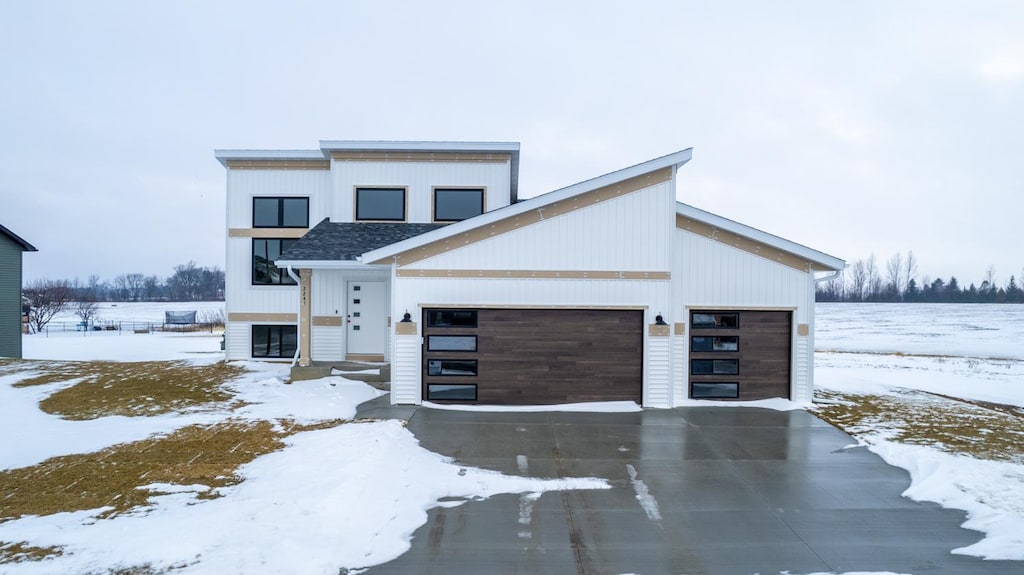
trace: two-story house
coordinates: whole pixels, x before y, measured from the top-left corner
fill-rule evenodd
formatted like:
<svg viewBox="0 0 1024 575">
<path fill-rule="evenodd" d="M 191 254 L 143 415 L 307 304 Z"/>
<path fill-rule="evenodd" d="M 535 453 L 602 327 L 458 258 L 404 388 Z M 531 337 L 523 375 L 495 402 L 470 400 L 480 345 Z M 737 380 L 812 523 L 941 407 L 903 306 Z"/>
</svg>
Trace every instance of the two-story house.
<svg viewBox="0 0 1024 575">
<path fill-rule="evenodd" d="M 519 147 L 518 143 L 322 141 L 318 150 L 288 151 L 218 150 L 215 157 L 227 168 L 226 358 L 297 360 L 300 366 L 351 360 L 391 362 L 393 403 L 432 401 L 536 404 L 629 399 L 649 407 L 670 407 L 688 398 L 749 399 L 784 397 L 809 402 L 813 385 L 814 283 L 845 266 L 842 260 L 676 201 L 678 170 L 692 158 L 687 149 L 522 201 L 518 200 Z"/>
</svg>

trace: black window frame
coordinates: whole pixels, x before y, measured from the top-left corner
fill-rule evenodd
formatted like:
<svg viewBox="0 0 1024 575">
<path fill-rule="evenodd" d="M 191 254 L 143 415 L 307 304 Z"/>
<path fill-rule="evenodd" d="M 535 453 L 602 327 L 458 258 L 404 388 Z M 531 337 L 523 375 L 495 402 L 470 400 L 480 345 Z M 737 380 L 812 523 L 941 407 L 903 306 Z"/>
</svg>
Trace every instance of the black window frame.
<svg viewBox="0 0 1024 575">
<path fill-rule="evenodd" d="M 726 399 L 739 399 L 739 383 L 734 381 L 701 381 L 697 382 L 691 382 L 690 387 L 690 399 L 705 399 L 709 400 Z M 694 386 L 721 386 L 723 385 L 733 386 L 736 394 L 727 396 L 725 395 L 694 395 Z"/>
<path fill-rule="evenodd" d="M 464 334 L 428 334 L 426 336 L 427 352 L 469 353 L 474 353 L 478 351 L 478 340 L 476 335 Z M 453 338 L 470 338 L 474 341 L 472 349 L 446 349 L 433 347 L 434 339 L 442 340 Z"/>
<path fill-rule="evenodd" d="M 252 238 L 251 247 L 251 285 L 256 286 L 289 286 L 296 285 L 295 279 L 294 281 L 285 269 L 277 267 L 269 257 L 266 258 L 269 265 L 280 272 L 277 277 L 279 277 L 281 281 L 257 281 L 257 242 L 268 242 L 272 241 L 283 242 L 289 242 L 289 247 L 298 240 L 295 238 Z M 282 253 L 287 249 L 283 244 L 279 244 L 278 249 L 278 254 Z M 271 272 L 268 268 L 267 275 L 273 277 Z M 265 248 L 263 253 L 269 253 Z"/>
<path fill-rule="evenodd" d="M 690 375 L 701 376 L 736 376 L 740 375 L 740 362 L 738 358 L 690 358 Z M 730 364 L 735 365 L 735 371 L 729 372 L 716 372 L 715 369 L 717 363 Z M 711 371 L 707 372 L 700 372 L 695 369 L 696 362 L 711 362 Z"/>
<path fill-rule="evenodd" d="M 478 393 L 477 384 L 439 383 L 427 383 L 426 400 L 431 401 L 469 401 L 473 402 L 477 401 Z M 472 388 L 473 392 L 473 398 L 467 398 L 435 397 L 431 395 L 431 388 L 436 386 L 467 388 Z"/>
<path fill-rule="evenodd" d="M 449 358 L 428 357 L 426 361 L 426 373 L 428 377 L 433 378 L 446 377 L 463 378 L 478 377 L 479 373 L 479 361 L 475 359 Z M 456 362 L 470 364 L 474 364 L 475 370 L 473 373 L 438 373 L 434 374 L 430 373 L 430 361 L 445 362 Z"/>
<path fill-rule="evenodd" d="M 298 336 L 297 325 L 293 324 L 254 324 L 250 326 L 250 345 L 251 357 L 265 359 L 289 359 L 293 358 L 298 348 Z M 257 341 L 256 333 L 257 329 L 263 330 L 267 330 L 266 345 L 266 353 L 257 353 L 256 343 Z M 292 348 L 286 348 L 284 342 L 285 331 L 293 332 L 294 344 Z M 276 331 L 279 351 L 277 355 L 270 355 L 269 353 L 273 343 L 272 334 Z"/>
<path fill-rule="evenodd" d="M 690 340 L 690 351 L 696 353 L 738 353 L 740 350 L 740 335 L 691 335 Z M 736 345 L 736 349 L 714 349 L 714 339 L 727 339 L 735 339 Z M 697 349 L 694 340 L 699 338 L 712 340 L 711 349 Z"/>
<path fill-rule="evenodd" d="M 305 196 L 254 196 L 252 199 L 252 222 L 253 228 L 262 229 L 273 229 L 277 228 L 290 229 L 303 229 L 309 227 L 309 197 Z M 285 200 L 301 200 L 305 201 L 305 224 L 300 226 L 284 225 L 284 208 Z M 258 225 L 256 222 L 256 215 L 257 211 L 256 207 L 257 201 L 269 201 L 277 200 L 277 225 Z"/>
<path fill-rule="evenodd" d="M 691 325 L 691 329 L 721 329 L 725 330 L 740 329 L 740 313 L 731 311 L 691 311 L 691 315 L 690 319 Z M 708 325 L 706 324 L 698 325 L 694 318 L 698 315 L 725 316 L 735 316 L 735 325 L 718 325 L 717 320 L 714 325 Z"/>
<path fill-rule="evenodd" d="M 479 323 L 479 319 L 478 310 L 474 309 L 457 309 L 431 308 L 425 310 L 426 318 L 424 322 L 428 328 L 453 329 L 473 329 L 478 327 Z M 433 323 L 432 313 L 467 313 L 472 315 L 472 324 L 445 324 Z"/>
<path fill-rule="evenodd" d="M 482 187 L 435 187 L 432 191 L 432 221 L 440 223 L 445 223 L 462 221 L 483 214 L 485 209 L 485 201 L 486 189 Z M 479 193 L 479 213 L 463 218 L 438 218 L 438 192 L 448 192 L 465 193 L 474 192 Z"/>
<path fill-rule="evenodd" d="M 354 221 L 375 222 L 403 222 L 407 220 L 408 216 L 408 188 L 397 186 L 357 186 L 354 190 Z M 363 191 L 369 192 L 376 191 L 401 191 L 402 195 L 402 216 L 398 218 L 360 217 L 360 196 Z"/>
</svg>

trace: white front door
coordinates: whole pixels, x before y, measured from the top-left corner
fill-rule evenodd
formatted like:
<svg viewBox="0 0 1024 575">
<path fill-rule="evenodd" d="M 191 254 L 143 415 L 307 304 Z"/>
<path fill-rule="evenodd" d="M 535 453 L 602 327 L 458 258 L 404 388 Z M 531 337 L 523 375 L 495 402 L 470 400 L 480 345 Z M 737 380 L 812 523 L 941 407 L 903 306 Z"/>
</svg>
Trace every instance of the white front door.
<svg viewBox="0 0 1024 575">
<path fill-rule="evenodd" d="M 347 326 L 347 354 L 383 354 L 387 343 L 387 322 L 388 296 L 385 281 L 348 281 L 347 286 L 346 318 Z"/>
</svg>

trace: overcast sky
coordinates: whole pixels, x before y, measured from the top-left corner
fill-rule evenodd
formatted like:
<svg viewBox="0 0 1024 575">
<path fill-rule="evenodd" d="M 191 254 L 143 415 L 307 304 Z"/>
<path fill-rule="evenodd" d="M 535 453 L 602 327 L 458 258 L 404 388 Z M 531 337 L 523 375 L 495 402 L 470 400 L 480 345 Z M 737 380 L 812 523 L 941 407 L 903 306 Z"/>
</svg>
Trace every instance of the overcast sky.
<svg viewBox="0 0 1024 575">
<path fill-rule="evenodd" d="M 41 250 L 24 256 L 26 278 L 113 276 L 128 272 L 170 276 L 175 265 L 192 260 L 203 266 L 224 266 L 225 171 L 213 157 L 214 148 L 316 148 L 320 139 L 496 140 L 521 142 L 520 197 L 532 196 L 691 146 L 694 159 L 680 171 L 679 200 L 850 261 L 876 254 L 881 264 L 893 252 L 915 251 L 922 275 L 980 283 L 990 264 L 1000 285 L 1024 268 L 1024 1 L 1008 1 L 587 2 L 211 2 L 20 2 L 4 1 L 0 26 L 0 222 Z"/>
</svg>

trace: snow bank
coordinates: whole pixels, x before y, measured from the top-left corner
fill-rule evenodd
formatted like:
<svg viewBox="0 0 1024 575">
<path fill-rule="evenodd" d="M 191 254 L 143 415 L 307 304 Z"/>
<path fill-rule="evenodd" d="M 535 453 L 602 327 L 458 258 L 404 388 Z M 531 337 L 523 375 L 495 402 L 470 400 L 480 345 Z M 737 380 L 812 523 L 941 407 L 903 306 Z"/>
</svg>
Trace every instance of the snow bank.
<svg viewBox="0 0 1024 575">
<path fill-rule="evenodd" d="M 415 438 L 397 421 L 342 425 L 341 427 L 298 434 L 287 439 L 287 449 L 261 457 L 240 469 L 245 482 L 225 490 L 221 499 L 198 501 L 193 492 L 173 493 L 159 497 L 157 506 L 148 512 L 95 521 L 96 511 L 23 518 L 0 525 L 0 540 L 25 541 L 34 546 L 62 546 L 64 555 L 42 562 L 4 565 L 10 574 L 90 572 L 120 566 L 148 564 L 157 569 L 182 566 L 180 573 L 316 573 L 335 575 L 340 567 L 356 568 L 379 564 L 398 557 L 409 548 L 412 533 L 427 520 L 427 510 L 444 498 L 477 499 L 503 493 L 542 493 L 550 490 L 611 488 L 606 481 L 592 478 L 545 480 L 504 475 L 495 472 L 460 466 L 449 459 L 421 448 Z"/>
</svg>

